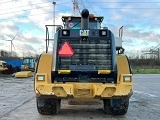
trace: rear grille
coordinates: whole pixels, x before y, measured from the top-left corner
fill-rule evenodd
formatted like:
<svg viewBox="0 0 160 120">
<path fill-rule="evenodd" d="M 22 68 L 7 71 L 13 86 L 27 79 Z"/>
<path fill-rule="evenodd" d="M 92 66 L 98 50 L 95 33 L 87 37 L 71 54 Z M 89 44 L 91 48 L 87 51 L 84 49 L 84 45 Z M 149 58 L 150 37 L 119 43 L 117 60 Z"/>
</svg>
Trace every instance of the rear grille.
<svg viewBox="0 0 160 120">
<path fill-rule="evenodd" d="M 110 40 L 98 39 L 93 39 L 89 38 L 87 43 L 82 43 L 80 39 L 81 38 L 76 38 L 78 39 L 60 39 L 58 45 L 58 50 L 59 50 L 64 42 L 69 42 L 72 47 L 74 51 L 74 55 L 71 57 L 60 57 L 58 54 L 57 61 L 57 68 L 60 69 L 69 69 L 69 66 L 72 65 L 93 65 L 95 66 L 97 70 L 102 69 L 111 69 L 112 67 L 112 55 L 111 46 L 111 42 Z"/>
</svg>

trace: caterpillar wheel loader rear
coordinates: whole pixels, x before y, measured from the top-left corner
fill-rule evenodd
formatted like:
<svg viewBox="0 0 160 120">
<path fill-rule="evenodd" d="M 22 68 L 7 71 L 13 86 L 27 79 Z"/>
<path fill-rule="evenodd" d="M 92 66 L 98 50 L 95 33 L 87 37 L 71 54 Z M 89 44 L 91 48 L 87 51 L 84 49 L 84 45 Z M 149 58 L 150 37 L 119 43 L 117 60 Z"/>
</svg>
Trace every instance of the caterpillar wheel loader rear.
<svg viewBox="0 0 160 120">
<path fill-rule="evenodd" d="M 104 112 L 108 114 L 118 115 L 122 115 L 126 114 L 128 109 L 129 103 L 129 99 L 133 93 L 132 88 L 132 76 L 130 66 L 127 58 L 123 53 L 122 43 L 122 39 L 115 39 L 114 35 L 111 31 L 106 28 L 102 29 L 100 27 L 101 22 L 103 21 L 103 17 L 96 17 L 88 12 L 87 8 L 82 10 L 81 17 L 69 16 L 63 16 L 62 20 L 64 24 L 64 27 L 58 27 L 57 31 L 54 37 L 53 51 L 51 54 L 47 53 L 48 47 L 47 47 L 49 39 L 49 31 L 48 27 L 53 25 L 46 25 L 46 53 L 41 55 L 38 62 L 34 80 L 35 80 L 35 84 L 34 84 L 36 96 L 37 107 L 38 113 L 46 115 L 52 114 L 56 114 L 59 112 L 61 104 L 61 99 L 67 99 L 69 104 L 94 104 L 98 100 L 102 100 Z"/>
</svg>

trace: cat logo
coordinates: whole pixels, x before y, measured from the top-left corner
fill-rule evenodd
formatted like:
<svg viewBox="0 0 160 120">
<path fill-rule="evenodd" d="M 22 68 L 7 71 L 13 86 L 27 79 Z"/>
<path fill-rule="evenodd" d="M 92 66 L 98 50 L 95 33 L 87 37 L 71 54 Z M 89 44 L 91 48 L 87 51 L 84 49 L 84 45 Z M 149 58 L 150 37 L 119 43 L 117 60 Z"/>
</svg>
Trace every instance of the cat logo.
<svg viewBox="0 0 160 120">
<path fill-rule="evenodd" d="M 80 30 L 80 36 L 84 36 L 85 38 L 85 36 L 89 36 L 89 30 Z"/>
</svg>

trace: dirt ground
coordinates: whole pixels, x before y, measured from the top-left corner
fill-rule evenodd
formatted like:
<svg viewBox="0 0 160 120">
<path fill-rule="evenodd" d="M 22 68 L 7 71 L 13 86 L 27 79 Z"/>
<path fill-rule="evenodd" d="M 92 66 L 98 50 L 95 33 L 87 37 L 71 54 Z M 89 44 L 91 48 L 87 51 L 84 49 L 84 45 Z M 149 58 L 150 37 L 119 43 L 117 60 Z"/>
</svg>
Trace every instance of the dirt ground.
<svg viewBox="0 0 160 120">
<path fill-rule="evenodd" d="M 102 108 L 103 106 L 102 101 L 100 104 L 96 105 L 68 105 L 66 100 L 62 100 L 62 103 L 60 113 L 57 115 L 51 116 L 53 115 L 40 115 L 37 111 L 34 91 L 33 90 L 33 78 L 19 79 L 8 76 L 0 76 L 0 120 L 53 120 L 51 119 L 58 120 L 92 120 L 90 119 L 99 120 L 107 120 L 105 119 L 112 120 L 156 120 L 160 119 L 160 75 L 156 74 L 152 75 L 135 75 L 133 76 L 134 82 L 134 93 L 130 101 L 129 109 L 127 114 L 123 116 L 117 116 L 107 115 L 103 112 Z"/>
</svg>

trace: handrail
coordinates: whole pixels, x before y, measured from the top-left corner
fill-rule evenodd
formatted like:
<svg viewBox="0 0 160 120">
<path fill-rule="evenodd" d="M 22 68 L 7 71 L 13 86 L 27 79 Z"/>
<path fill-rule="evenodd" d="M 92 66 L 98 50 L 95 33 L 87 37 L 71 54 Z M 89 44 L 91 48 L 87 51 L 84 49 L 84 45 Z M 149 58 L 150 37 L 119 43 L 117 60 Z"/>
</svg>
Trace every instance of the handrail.
<svg viewBox="0 0 160 120">
<path fill-rule="evenodd" d="M 59 27 L 59 28 L 63 29 L 63 26 L 62 25 L 45 25 L 46 29 L 46 53 L 48 53 L 49 43 L 50 38 L 49 37 L 49 31 L 48 27 L 51 27 L 52 26 L 52 27 L 55 26 Z"/>
</svg>

